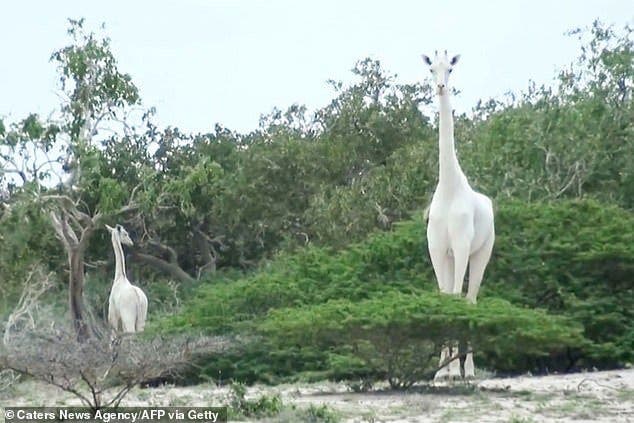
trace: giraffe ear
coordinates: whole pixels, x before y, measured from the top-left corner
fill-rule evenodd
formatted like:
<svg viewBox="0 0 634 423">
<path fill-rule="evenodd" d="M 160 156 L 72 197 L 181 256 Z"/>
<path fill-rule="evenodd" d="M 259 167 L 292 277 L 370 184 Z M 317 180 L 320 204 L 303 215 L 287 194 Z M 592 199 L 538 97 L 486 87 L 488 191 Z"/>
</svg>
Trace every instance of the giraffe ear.
<svg viewBox="0 0 634 423">
<path fill-rule="evenodd" d="M 106 229 L 107 229 L 111 234 L 113 230 L 114 232 L 114 228 L 110 227 L 109 225 L 105 224 Z"/>
<path fill-rule="evenodd" d="M 451 59 L 450 63 L 452 66 L 456 64 L 459 60 L 460 59 L 460 55 L 456 55 Z"/>
<path fill-rule="evenodd" d="M 432 63 L 429 57 L 428 56 L 423 54 L 422 56 L 421 54 L 421 56 L 423 60 L 427 65 L 431 65 Z"/>
</svg>

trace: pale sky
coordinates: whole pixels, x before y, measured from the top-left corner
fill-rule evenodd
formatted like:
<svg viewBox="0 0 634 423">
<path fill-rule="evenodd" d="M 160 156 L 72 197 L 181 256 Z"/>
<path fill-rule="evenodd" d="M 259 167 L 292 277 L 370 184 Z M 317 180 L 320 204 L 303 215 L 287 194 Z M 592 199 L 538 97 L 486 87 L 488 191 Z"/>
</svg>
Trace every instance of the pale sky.
<svg viewBox="0 0 634 423">
<path fill-rule="evenodd" d="M 15 122 L 33 111 L 45 116 L 59 106 L 57 73 L 49 58 L 53 51 L 69 44 L 67 18 L 86 18 L 86 28 L 97 30 L 104 23 L 121 71 L 129 73 L 138 87 L 145 106 L 157 108 L 156 120 L 162 126 L 176 126 L 187 132 L 210 132 L 217 122 L 231 129 L 247 132 L 256 128 L 261 114 L 296 103 L 307 105 L 310 110 L 325 106 L 335 95 L 325 82 L 329 79 L 352 81 L 351 69 L 356 61 L 365 57 L 379 58 L 385 70 L 396 74 L 401 83 L 421 81 L 429 76 L 420 53 L 432 54 L 435 49 L 462 54 L 461 60 L 452 75 L 453 86 L 463 92 L 453 103 L 458 112 L 470 111 L 478 99 L 500 96 L 509 90 L 517 92 L 525 88 L 529 80 L 549 84 L 558 70 L 578 56 L 578 44 L 575 38 L 563 35 L 569 29 L 589 25 L 596 18 L 619 27 L 634 23 L 634 2 L 627 0 L 406 1 L 338 0 L 305 1 L 295 0 L 207 0 L 155 1 L 135 0 L 82 1 L 60 0 L 51 1 L 9 0 L 2 4 L 0 31 L 0 116 Z"/>
</svg>

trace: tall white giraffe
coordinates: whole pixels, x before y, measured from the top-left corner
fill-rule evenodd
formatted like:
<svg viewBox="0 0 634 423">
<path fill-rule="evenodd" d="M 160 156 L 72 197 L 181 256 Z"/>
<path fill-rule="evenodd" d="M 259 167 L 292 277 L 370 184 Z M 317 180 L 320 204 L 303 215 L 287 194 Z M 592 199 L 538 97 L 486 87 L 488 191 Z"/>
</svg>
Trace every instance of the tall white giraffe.
<svg viewBox="0 0 634 423">
<path fill-rule="evenodd" d="M 122 243 L 132 247 L 133 243 L 127 231 L 119 224 L 115 228 L 105 225 L 110 233 L 115 256 L 115 275 L 109 299 L 108 320 L 111 325 L 115 330 L 119 330 L 120 324 L 124 332 L 138 332 L 143 331 L 146 322 L 148 302 L 147 298 L 143 291 L 138 287 L 131 284 L 126 275 L 125 260 L 123 252 Z"/>
<path fill-rule="evenodd" d="M 440 291 L 447 294 L 461 295 L 467 266 L 469 270 L 467 300 L 475 304 L 484 272 L 490 258 L 495 238 L 493 209 L 491 200 L 486 196 L 473 190 L 460 167 L 455 151 L 454 140 L 453 115 L 451 105 L 451 91 L 448 85 L 450 75 L 459 58 L 459 54 L 449 59 L 445 50 L 444 56 L 436 54 L 433 61 L 427 56 L 423 55 L 423 60 L 429 65 L 439 102 L 439 179 L 429 210 L 429 217 L 427 229 L 428 248 Z M 437 372 L 435 378 L 461 378 L 460 360 L 454 360 Z M 458 346 L 454 343 L 442 349 L 440 363 L 458 354 Z M 469 378 L 474 377 L 474 367 L 472 353 L 468 353 L 464 363 L 464 377 Z"/>
</svg>

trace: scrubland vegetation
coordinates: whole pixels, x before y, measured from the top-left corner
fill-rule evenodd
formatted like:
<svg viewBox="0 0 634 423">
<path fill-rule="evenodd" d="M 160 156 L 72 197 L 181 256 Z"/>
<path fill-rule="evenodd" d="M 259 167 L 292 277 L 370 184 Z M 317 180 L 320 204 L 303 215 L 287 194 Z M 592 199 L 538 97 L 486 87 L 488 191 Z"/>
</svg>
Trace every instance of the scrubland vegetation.
<svg viewBox="0 0 634 423">
<path fill-rule="evenodd" d="M 332 81 L 333 101 L 311 114 L 300 104 L 262 116 L 260 128 L 242 134 L 218 125 L 208 133 L 187 134 L 175 127 L 159 128 L 131 78 L 118 66 L 107 39 L 86 30 L 82 21 L 70 21 L 70 44 L 51 55 L 58 68 L 64 102 L 49 118 L 33 114 L 12 122 L 0 117 L 0 316 L 12 338 L 28 332 L 39 309 L 57 323 L 80 332 L 78 343 L 99 335 L 83 329 L 105 319 L 114 260 L 104 223 L 124 225 L 136 244 L 127 250 L 129 278 L 144 289 L 150 301 L 146 339 L 217 336 L 228 347 L 210 348 L 187 357 L 188 364 L 167 379 L 176 384 L 277 382 L 343 380 L 360 391 L 387 380 L 393 388 L 406 388 L 433 377 L 441 344 L 450 338 L 472 342 L 477 367 L 501 374 L 620 368 L 634 361 L 634 101 L 634 54 L 631 28 L 614 28 L 598 23 L 569 35 L 579 38 L 579 59 L 556 75 L 553 84 L 538 86 L 528 81 L 526 91 L 477 103 L 472 113 L 456 116 L 456 139 L 460 162 L 474 187 L 494 198 L 497 239 L 477 305 L 439 295 L 426 248 L 424 212 L 436 184 L 438 148 L 432 89 L 425 81 L 415 85 L 403 84 L 377 61 L 364 58 L 354 66 L 355 82 L 347 85 Z M 251 407 L 237 387 L 233 404 L 246 415 Z M 48 280 L 44 295 L 33 287 L 33 272 Z M 56 239 L 56 224 L 72 240 L 75 244 Z M 311 413 L 330 413 L 316 408 Z"/>
</svg>

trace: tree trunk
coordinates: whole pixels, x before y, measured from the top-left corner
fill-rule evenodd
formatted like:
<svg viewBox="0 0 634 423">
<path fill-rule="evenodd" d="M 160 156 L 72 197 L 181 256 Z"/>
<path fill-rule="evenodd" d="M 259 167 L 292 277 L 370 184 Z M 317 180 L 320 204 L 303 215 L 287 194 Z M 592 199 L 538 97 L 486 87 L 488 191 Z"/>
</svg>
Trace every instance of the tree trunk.
<svg viewBox="0 0 634 423">
<path fill-rule="evenodd" d="M 77 249 L 68 250 L 70 275 L 69 278 L 69 300 L 71 319 L 79 342 L 82 342 L 90 336 L 90 329 L 85 314 L 85 308 L 83 300 L 84 278 L 84 252 Z"/>
<path fill-rule="evenodd" d="M 202 275 L 209 273 L 215 273 L 217 266 L 217 251 L 211 247 L 204 233 L 200 230 L 196 230 L 194 233 L 194 239 L 200 250 L 201 256 L 207 261 L 203 266 L 199 267 L 197 276 L 199 280 Z"/>
</svg>

